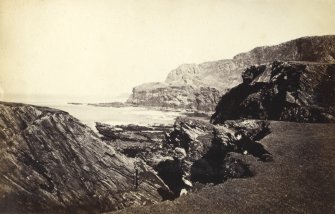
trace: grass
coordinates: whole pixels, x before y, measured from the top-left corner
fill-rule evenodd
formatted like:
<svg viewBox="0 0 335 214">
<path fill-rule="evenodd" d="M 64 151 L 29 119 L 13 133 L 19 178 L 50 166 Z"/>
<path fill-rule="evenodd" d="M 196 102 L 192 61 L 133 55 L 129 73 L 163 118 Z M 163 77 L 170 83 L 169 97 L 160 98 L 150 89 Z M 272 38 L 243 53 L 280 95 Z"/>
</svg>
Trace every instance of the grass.
<svg viewBox="0 0 335 214">
<path fill-rule="evenodd" d="M 199 213 L 335 213 L 335 124 L 311 124 L 280 122 L 271 122 L 271 133 L 259 142 L 273 155 L 274 161 L 270 162 L 262 162 L 249 155 L 231 154 L 238 158 L 242 159 L 249 164 L 254 176 L 250 178 L 236 179 L 231 179 L 222 184 L 206 187 L 199 191 L 179 198 L 174 201 L 166 201 L 155 205 L 142 207 L 134 207 L 119 211 L 116 213 L 190 213 L 194 214 Z"/>
</svg>

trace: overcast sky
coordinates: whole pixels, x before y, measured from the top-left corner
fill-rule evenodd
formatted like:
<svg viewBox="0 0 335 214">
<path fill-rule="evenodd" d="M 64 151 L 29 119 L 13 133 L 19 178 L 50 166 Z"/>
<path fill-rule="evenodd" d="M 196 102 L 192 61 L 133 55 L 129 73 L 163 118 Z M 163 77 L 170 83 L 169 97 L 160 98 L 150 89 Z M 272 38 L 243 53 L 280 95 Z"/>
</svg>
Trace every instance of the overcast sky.
<svg viewBox="0 0 335 214">
<path fill-rule="evenodd" d="M 276 44 L 303 36 L 316 35 L 335 34 L 335 5 L 333 1 L 281 0 L 230 0 L 198 0 L 123 0 L 117 1 L 107 0 L 0 0 L 0 85 L 4 94 L 21 94 L 28 96 L 37 94 L 79 96 L 110 97 L 126 92 L 130 93 L 133 86 L 149 81 L 164 81 L 169 71 L 183 63 L 198 63 L 232 57 L 238 53 L 247 51 L 257 46 Z"/>
</svg>

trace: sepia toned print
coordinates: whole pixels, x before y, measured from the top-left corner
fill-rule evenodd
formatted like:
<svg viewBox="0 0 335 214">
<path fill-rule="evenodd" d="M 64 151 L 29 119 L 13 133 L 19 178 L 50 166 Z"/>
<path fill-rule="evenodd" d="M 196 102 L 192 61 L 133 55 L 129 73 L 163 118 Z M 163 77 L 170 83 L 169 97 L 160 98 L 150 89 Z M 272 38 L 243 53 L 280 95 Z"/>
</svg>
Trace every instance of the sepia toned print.
<svg viewBox="0 0 335 214">
<path fill-rule="evenodd" d="M 314 213 L 335 213 L 335 207 L 335 68 L 335 29 L 334 25 L 335 3 L 329 0 L 289 1 L 249 0 L 209 0 L 149 1 L 85 0 L 81 1 L 51 0 L 2 0 L 0 4 L 0 213 Z"/>
</svg>

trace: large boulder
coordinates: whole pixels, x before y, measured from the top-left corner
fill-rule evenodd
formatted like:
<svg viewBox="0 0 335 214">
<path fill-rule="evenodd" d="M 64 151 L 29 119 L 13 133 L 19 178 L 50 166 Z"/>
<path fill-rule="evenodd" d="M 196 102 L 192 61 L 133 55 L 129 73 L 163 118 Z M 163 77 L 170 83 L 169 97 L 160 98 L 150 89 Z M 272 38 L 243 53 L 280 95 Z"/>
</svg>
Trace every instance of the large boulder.
<svg viewBox="0 0 335 214">
<path fill-rule="evenodd" d="M 243 83 L 232 89 L 222 97 L 211 120 L 215 124 L 222 123 L 226 120 L 244 118 L 278 120 L 300 122 L 335 122 L 335 64 L 325 63 L 303 62 L 281 62 L 275 61 L 275 62 L 262 65 L 249 67 L 242 75 Z"/>
<path fill-rule="evenodd" d="M 90 213 L 121 209 L 128 206 L 149 204 L 158 202 L 162 200 L 161 193 L 169 189 L 152 169 L 142 161 L 129 158 L 117 152 L 110 146 L 103 142 L 99 138 L 91 129 L 84 125 L 80 121 L 63 111 L 42 107 L 28 105 L 0 102 L 0 212 L 18 213 L 23 212 L 61 212 L 66 211 Z M 136 168 L 138 173 L 139 180 L 138 185 L 135 185 Z"/>
</svg>

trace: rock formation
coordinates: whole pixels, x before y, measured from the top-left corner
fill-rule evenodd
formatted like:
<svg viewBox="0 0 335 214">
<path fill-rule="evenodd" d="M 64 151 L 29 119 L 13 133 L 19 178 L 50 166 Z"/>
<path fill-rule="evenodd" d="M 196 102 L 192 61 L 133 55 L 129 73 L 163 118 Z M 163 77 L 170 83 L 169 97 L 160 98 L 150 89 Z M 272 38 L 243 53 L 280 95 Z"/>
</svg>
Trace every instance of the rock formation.
<svg viewBox="0 0 335 214">
<path fill-rule="evenodd" d="M 104 141 L 110 145 L 115 149 L 125 155 L 129 157 L 136 157 L 140 153 L 148 151 L 158 150 L 161 148 L 162 142 L 165 138 L 166 134 L 170 132 L 173 126 L 165 126 L 161 125 L 157 126 L 142 126 L 130 124 L 128 125 L 117 125 L 113 126 L 96 122 L 96 128 Z"/>
<path fill-rule="evenodd" d="M 60 212 L 64 211 L 71 212 L 85 212 L 89 213 L 120 209 L 128 206 L 155 203 L 162 200 L 160 193 L 169 190 L 153 170 L 143 162 L 129 158 L 115 151 L 112 147 L 101 141 L 93 131 L 66 112 L 48 108 L 28 105 L 0 102 L 0 212 L 18 213 L 25 212 Z M 140 179 L 136 187 L 134 183 L 135 168 L 137 168 Z"/>
<path fill-rule="evenodd" d="M 219 183 L 223 182 L 229 178 L 238 178 L 251 176 L 252 174 L 247 165 L 236 157 L 232 157 L 231 154 L 249 154 L 259 158 L 260 160 L 265 161 L 271 160 L 271 155 L 260 144 L 256 142 L 269 133 L 269 123 L 261 121 L 228 121 L 222 125 L 216 126 L 205 121 L 186 117 L 177 117 L 173 130 L 169 132 L 165 129 L 165 137 L 158 141 L 152 141 L 149 144 L 148 139 L 136 143 L 136 147 L 131 139 L 119 134 L 119 130 L 114 127 L 105 125 L 97 124 L 98 129 L 107 143 L 111 145 L 124 154 L 141 159 L 156 170 L 158 174 L 169 187 L 174 194 L 169 196 L 171 200 L 188 190 L 192 190 L 194 182 L 199 183 Z M 139 127 L 127 127 L 126 136 L 134 136 L 138 135 Z M 141 130 L 146 130 L 142 126 Z M 121 144 L 118 140 L 123 140 Z"/>
<path fill-rule="evenodd" d="M 132 94 L 127 101 L 127 103 L 144 106 L 153 106 L 173 108 L 194 109 L 206 111 L 213 111 L 221 95 L 217 89 L 209 87 L 197 87 L 190 85 L 173 85 L 162 83 L 148 83 L 134 88 Z"/>
<path fill-rule="evenodd" d="M 270 46 L 258 47 L 248 52 L 239 54 L 230 59 L 201 63 L 203 64 L 184 64 L 173 70 L 169 73 L 164 83 L 148 83 L 138 86 L 133 89 L 133 93 L 128 100 L 129 103 L 140 105 L 194 109 L 207 111 L 214 109 L 218 101 L 216 97 L 223 94 L 228 90 L 242 82 L 241 74 L 247 67 L 272 62 L 276 60 L 285 61 L 307 61 L 327 63 L 335 63 L 335 36 L 331 35 L 329 36 L 323 36 L 305 37 L 286 42 L 278 45 Z M 200 105 L 197 103 L 207 103 Z"/>
<path fill-rule="evenodd" d="M 279 120 L 301 122 L 335 122 L 335 64 L 326 63 L 304 62 L 276 62 L 261 65 L 249 67 L 242 75 L 243 83 L 232 89 L 222 97 L 212 118 L 213 124 L 222 123 L 226 120 L 244 118 Z"/>
</svg>

